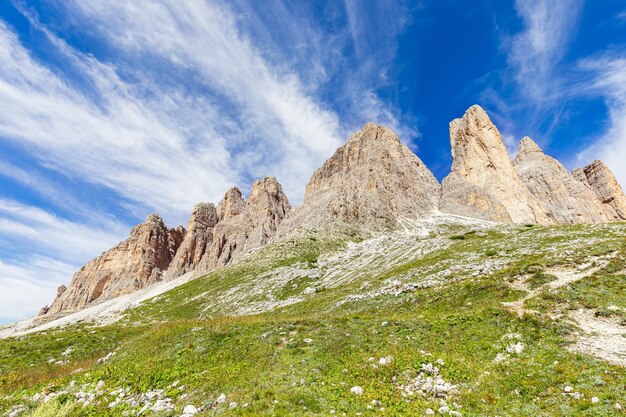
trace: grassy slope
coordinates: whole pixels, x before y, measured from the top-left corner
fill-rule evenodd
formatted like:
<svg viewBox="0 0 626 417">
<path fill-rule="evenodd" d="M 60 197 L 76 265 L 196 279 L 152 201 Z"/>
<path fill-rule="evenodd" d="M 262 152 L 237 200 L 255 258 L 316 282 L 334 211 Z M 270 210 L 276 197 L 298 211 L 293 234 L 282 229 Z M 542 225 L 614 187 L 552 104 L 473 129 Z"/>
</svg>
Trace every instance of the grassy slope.
<svg viewBox="0 0 626 417">
<path fill-rule="evenodd" d="M 458 387 L 458 393 L 443 399 L 449 407 L 467 415 L 567 415 L 616 416 L 615 402 L 625 405 L 624 393 L 626 378 L 623 368 L 568 350 L 573 331 L 572 324 L 549 319 L 546 314 L 556 309 L 591 308 L 602 314 L 622 314 L 606 308 L 611 305 L 626 308 L 623 242 L 626 226 L 516 227 L 477 230 L 462 226 L 442 226 L 427 237 L 389 238 L 367 253 L 343 235 L 308 232 L 282 239 L 230 266 L 175 289 L 130 312 L 119 323 L 106 327 L 79 326 L 0 341 L 0 411 L 21 405 L 27 409 L 22 415 L 120 415 L 143 408 L 122 402 L 110 409 L 111 391 L 125 388 L 124 399 L 139 399 L 151 390 L 163 390 L 162 397 L 171 398 L 178 416 L 187 403 L 206 408 L 198 415 L 328 415 L 333 409 L 337 415 L 422 415 L 427 408 L 439 409 L 442 399 L 426 396 L 403 397 L 396 386 L 417 375 L 422 364 L 442 359 L 441 376 Z M 618 252 L 595 275 L 554 291 L 545 291 L 525 304 L 540 313 L 519 319 L 500 304 L 522 298 L 523 292 L 511 289 L 510 282 L 528 274 L 533 289 L 553 279 L 536 271 L 556 266 L 573 269 L 595 257 Z M 76 402 L 76 391 L 93 392 L 99 380 L 106 384 L 88 407 Z M 34 394 L 67 391 L 44 404 L 30 399 Z M 520 354 L 507 354 L 506 347 L 519 341 L 525 348 Z M 424 288 L 408 289 L 393 281 L 416 283 L 432 282 Z M 106 364 L 94 365 L 95 361 L 117 348 L 116 354 Z M 578 399 L 562 394 L 566 385 L 585 396 Z M 260 313 L 238 316 L 248 305 L 255 305 Z M 352 386 L 363 387 L 362 397 L 349 393 Z M 378 365 L 379 357 L 393 356 L 389 365 Z M 226 394 L 226 402 L 212 406 L 221 393 Z M 336 254 L 351 253 L 351 257 L 336 258 Z M 503 361 L 494 361 L 498 354 L 506 356 Z M 380 247 L 390 248 L 380 257 Z M 382 290 L 400 288 L 395 294 Z M 492 265 L 480 273 L 480 265 Z M 68 363 L 49 363 L 50 358 Z M 601 401 L 592 405 L 594 395 Z M 168 415 L 148 412 L 141 415 Z"/>
</svg>

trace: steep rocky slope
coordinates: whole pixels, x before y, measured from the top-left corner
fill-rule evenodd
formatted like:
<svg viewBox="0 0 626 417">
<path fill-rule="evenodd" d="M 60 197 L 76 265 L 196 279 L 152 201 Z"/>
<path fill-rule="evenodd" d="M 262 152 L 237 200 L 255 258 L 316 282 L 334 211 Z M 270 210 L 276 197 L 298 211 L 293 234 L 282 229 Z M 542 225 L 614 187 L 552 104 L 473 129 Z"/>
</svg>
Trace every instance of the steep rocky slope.
<svg viewBox="0 0 626 417">
<path fill-rule="evenodd" d="M 282 229 L 289 230 L 299 226 L 310 227 L 333 223 L 343 223 L 380 229 L 396 225 L 399 217 L 416 218 L 432 212 L 437 206 L 439 184 L 433 175 L 419 158 L 405 146 L 391 130 L 383 126 L 368 123 L 362 129 L 351 136 L 347 142 L 341 147 L 314 173 L 305 190 L 304 203 L 290 214 Z"/>
<path fill-rule="evenodd" d="M 272 177 L 267 177 L 262 180 L 255 182 L 252 187 L 252 192 L 246 202 L 239 189 L 234 187 L 228 191 L 217 207 L 218 220 L 213 232 L 213 241 L 199 264 L 200 271 L 204 271 L 228 264 L 233 259 L 245 251 L 264 245 L 272 237 L 290 209 L 290 204 L 279 183 Z"/>
<path fill-rule="evenodd" d="M 168 229 L 160 216 L 151 214 L 144 223 L 133 228 L 129 238 L 85 265 L 73 276 L 72 281 L 67 288 L 60 287 L 55 300 L 49 308 L 44 308 L 40 313 L 49 314 L 79 310 L 92 302 L 105 300 L 135 291 L 162 279 L 162 274 L 168 267 L 185 236 L 185 229 L 181 227 L 174 229 Z"/>
<path fill-rule="evenodd" d="M 200 203 L 195 206 L 189 220 L 185 237 L 176 254 L 168 268 L 167 277 L 176 277 L 192 271 L 199 265 L 211 244 L 213 240 L 213 231 L 218 219 L 217 212 L 214 204 L 210 203 Z"/>
<path fill-rule="evenodd" d="M 592 189 L 575 178 L 570 173 L 562 164 L 555 159 L 545 154 L 542 150 L 532 139 L 526 137 L 520 142 L 517 155 L 513 163 L 517 173 L 533 195 L 542 202 L 546 208 L 548 216 L 554 223 L 602 223 L 610 220 Z"/>
<path fill-rule="evenodd" d="M 440 209 L 445 212 L 505 223 L 535 223 L 544 224 L 552 222 L 546 214 L 546 208 L 527 188 L 519 177 L 513 166 L 502 140 L 501 134 L 481 107 L 476 105 L 469 108 L 462 118 L 453 120 L 450 124 L 450 137 L 453 161 L 452 172 L 443 180 Z"/>
<path fill-rule="evenodd" d="M 276 178 L 267 177 L 255 182 L 247 201 L 237 187 L 231 188 L 217 205 L 202 203 L 195 207 L 189 220 L 186 235 L 183 228 L 168 232 L 160 220 L 146 223 L 158 225 L 153 233 L 157 242 L 147 251 L 142 240 L 133 234 L 130 239 L 86 265 L 78 272 L 67 290 L 62 285 L 53 306 L 42 309 L 41 314 L 72 311 L 146 286 L 163 278 L 170 279 L 188 273 L 196 277 L 232 262 L 249 251 L 267 244 L 275 235 L 285 235 L 301 229 L 345 227 L 371 234 L 403 227 L 403 222 L 428 217 L 435 211 L 501 223 L 537 224 L 594 223 L 626 219 L 626 197 L 610 170 L 600 160 L 571 174 L 556 160 L 548 156 L 529 138 L 522 139 L 515 162 L 511 161 L 498 130 L 481 107 L 472 105 L 461 118 L 450 122 L 450 138 L 453 160 L 452 171 L 440 185 L 424 163 L 400 141 L 396 134 L 386 127 L 370 123 L 354 134 L 314 173 L 306 187 L 303 204 L 293 209 Z M 140 229 L 152 230 L 152 226 Z"/>
<path fill-rule="evenodd" d="M 606 165 L 601 160 L 597 160 L 582 168 L 580 168 L 573 171 L 573 175 L 578 179 L 591 187 L 604 209 L 609 219 L 615 221 L 619 221 L 626 220 L 626 197 L 620 185 L 614 175 Z"/>
<path fill-rule="evenodd" d="M 74 311 L 96 302 L 100 302 L 141 289 L 165 278 L 173 278 L 189 272 L 201 274 L 228 263 L 243 252 L 263 245 L 275 234 L 278 226 L 290 209 L 290 205 L 279 183 L 272 177 L 267 177 L 253 183 L 250 198 L 246 202 L 238 188 L 231 188 L 216 207 L 210 203 L 201 203 L 195 207 L 188 223 L 188 231 L 181 227 L 168 230 L 160 216 L 151 214 L 144 224 L 138 225 L 132 230 L 130 238 L 88 263 L 75 274 L 68 288 L 60 287 L 56 298 L 50 307 L 44 307 L 39 315 L 49 315 Z"/>
<path fill-rule="evenodd" d="M 523 139 L 515 162 L 511 162 L 498 132 L 482 109 L 474 107 L 450 125 L 454 168 L 441 187 L 420 160 L 386 128 L 368 123 L 313 174 L 303 204 L 293 211 L 275 178 L 256 181 L 247 200 L 237 188 L 230 189 L 218 204 L 197 204 L 185 229 L 168 229 L 157 215 L 134 228 L 129 239 L 84 266 L 67 289 L 61 286 L 50 317 L 87 307 L 45 323 L 32 319 L 0 329 L 0 413 L 13 417 L 72 416 L 354 415 L 527 416 L 531 415 L 608 416 L 624 415 L 624 367 L 626 363 L 626 274 L 625 222 L 618 222 L 626 211 L 623 192 L 606 166 L 598 161 L 571 174 L 529 139 Z M 163 281 L 137 293 L 103 301 L 159 280 Z M 534 223 L 578 223 L 538 226 Z"/>
</svg>

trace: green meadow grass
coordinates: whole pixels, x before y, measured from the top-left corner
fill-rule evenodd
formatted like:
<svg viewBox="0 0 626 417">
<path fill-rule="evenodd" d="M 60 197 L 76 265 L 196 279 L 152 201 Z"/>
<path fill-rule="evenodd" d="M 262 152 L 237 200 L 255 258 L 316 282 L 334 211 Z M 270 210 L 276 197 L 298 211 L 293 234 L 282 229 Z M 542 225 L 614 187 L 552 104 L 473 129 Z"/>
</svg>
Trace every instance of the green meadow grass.
<svg viewBox="0 0 626 417">
<path fill-rule="evenodd" d="M 441 232 L 445 244 L 428 254 L 386 268 L 384 256 L 353 280 L 317 288 L 316 293 L 303 296 L 302 289 L 316 284 L 316 278 L 298 275 L 268 290 L 271 294 L 252 294 L 243 301 L 289 300 L 301 296 L 300 302 L 287 304 L 256 314 L 233 316 L 224 295 L 249 290 L 250 283 L 282 268 L 297 266 L 304 271 L 317 268 L 323 257 L 344 251 L 349 243 L 361 241 L 363 237 L 341 233 L 311 232 L 280 239 L 230 266 L 180 286 L 130 311 L 116 324 L 98 328 L 86 323 L 52 331 L 0 340 L 0 411 L 24 405 L 22 416 L 132 416 L 142 408 L 124 403 L 108 408 L 115 398 L 108 393 L 124 388 L 124 398 L 138 398 L 149 391 L 160 390 L 176 406 L 171 414 L 179 416 L 187 403 L 203 409 L 198 416 L 242 416 L 385 415 L 390 416 L 423 415 L 427 409 L 438 410 L 444 403 L 464 416 L 617 416 L 616 402 L 626 407 L 624 368 L 569 350 L 576 329 L 569 322 L 550 319 L 547 314 L 555 309 L 590 308 L 601 314 L 617 314 L 607 306 L 626 308 L 626 279 L 624 275 L 624 224 L 608 226 L 505 227 L 483 230 L 452 227 Z M 578 268 L 594 256 L 615 255 L 594 275 L 553 291 L 544 290 L 525 304 L 540 313 L 518 317 L 500 303 L 520 299 L 526 292 L 512 289 L 510 283 L 523 276 L 532 290 L 551 281 L 550 267 Z M 422 365 L 441 359 L 440 374 L 445 381 L 457 385 L 458 392 L 443 398 L 417 395 L 405 398 L 397 386 L 418 375 Z M 434 276 L 448 280 L 436 286 L 408 290 L 397 294 L 376 293 L 394 279 L 416 281 Z M 105 384 L 100 395 L 87 407 L 76 401 L 76 390 L 92 391 L 100 380 Z M 506 263 L 481 275 L 462 268 L 467 264 L 487 264 L 501 258 Z M 65 392 L 45 403 L 31 400 L 36 393 Z M 522 353 L 507 353 L 507 347 L 517 342 L 524 346 Z M 96 365 L 96 360 L 115 350 L 116 354 L 109 361 Z M 564 394 L 564 387 L 571 386 L 580 398 Z M 349 299 L 351 295 L 376 292 L 375 296 Z M 352 386 L 363 387 L 363 396 L 349 392 Z M 378 364 L 380 357 L 393 357 L 387 365 Z M 458 265 L 451 275 L 436 275 Z M 224 403 L 214 404 L 222 393 L 227 397 Z M 61 366 L 50 362 L 51 358 L 65 361 Z M 148 411 L 141 415 L 170 415 Z"/>
</svg>

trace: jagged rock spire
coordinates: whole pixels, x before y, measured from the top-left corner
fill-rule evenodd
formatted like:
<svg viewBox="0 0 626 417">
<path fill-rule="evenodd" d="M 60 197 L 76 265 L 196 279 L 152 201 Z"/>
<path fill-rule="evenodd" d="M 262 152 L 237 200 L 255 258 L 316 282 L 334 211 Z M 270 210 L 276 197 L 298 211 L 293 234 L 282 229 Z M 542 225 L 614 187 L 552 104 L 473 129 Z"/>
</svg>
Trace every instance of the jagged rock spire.
<svg viewBox="0 0 626 417">
<path fill-rule="evenodd" d="M 514 166 L 518 174 L 533 195 L 543 203 L 551 220 L 556 223 L 599 223 L 609 220 L 593 192 L 590 188 L 573 177 L 563 165 L 555 159 L 545 154 L 542 150 L 532 139 L 525 137 L 519 144 L 518 152 L 514 162 Z"/>
<path fill-rule="evenodd" d="M 185 234 L 185 228 L 168 229 L 159 215 L 152 214 L 147 217 L 145 222 L 133 228 L 128 239 L 89 262 L 74 274 L 72 281 L 66 290 L 60 287 L 56 298 L 50 307 L 44 312 L 49 314 L 79 310 L 90 304 L 113 298 L 125 294 L 130 293 L 162 279 L 162 272 L 167 269 L 183 239 Z"/>
<path fill-rule="evenodd" d="M 626 220 L 626 196 L 611 171 L 600 160 L 569 173 L 559 162 L 544 153 L 534 141 L 527 137 L 521 141 L 515 161 L 511 161 L 497 129 L 483 109 L 476 105 L 469 108 L 463 117 L 450 122 L 450 138 L 453 160 L 452 171 L 440 185 L 422 161 L 402 143 L 390 129 L 370 122 L 354 134 L 313 174 L 305 192 L 304 203 L 293 211 L 276 178 L 266 177 L 253 183 L 250 196 L 246 201 L 238 187 L 230 188 L 217 206 L 204 202 L 194 207 L 187 228 L 167 229 L 159 215 L 150 215 L 144 223 L 133 228 L 128 239 L 88 263 L 75 274 L 68 288 L 60 287 L 53 305 L 40 310 L 44 314 L 74 311 L 94 303 L 134 291 L 161 279 L 165 270 L 169 279 L 191 271 L 198 275 L 229 263 L 247 251 L 265 244 L 278 232 L 287 233 L 298 227 L 309 228 L 339 224 L 371 230 L 394 227 L 399 219 L 423 217 L 436 210 L 454 214 L 505 223 L 592 223 L 615 220 Z"/>
<path fill-rule="evenodd" d="M 506 150 L 500 133 L 481 106 L 474 105 L 468 109 L 462 118 L 453 120 L 450 124 L 450 137 L 453 161 L 452 172 L 443 180 L 440 210 L 450 213 L 500 222 L 527 223 L 549 223 L 550 221 L 542 204 L 530 193 L 517 174 Z"/>
<path fill-rule="evenodd" d="M 583 168 L 574 170 L 573 174 L 576 178 L 585 183 L 594 191 L 604 210 L 606 215 L 610 220 L 619 221 L 626 220 L 626 198 L 622 188 L 612 172 L 604 162 L 597 160 Z"/>
<path fill-rule="evenodd" d="M 189 220 L 185 237 L 169 267 L 167 273 L 167 277 L 175 277 L 194 270 L 201 261 L 212 241 L 214 228 L 217 223 L 218 219 L 217 211 L 215 205 L 211 203 L 200 203 L 195 206 Z"/>
<path fill-rule="evenodd" d="M 306 188 L 303 205 L 293 211 L 281 229 L 288 230 L 301 226 L 316 226 L 333 223 L 344 223 L 379 228 L 393 226 L 400 217 L 416 218 L 436 210 L 439 185 L 435 178 L 422 161 L 401 142 L 394 132 L 384 126 L 368 123 L 362 129 L 351 136 L 312 176 Z"/>
</svg>

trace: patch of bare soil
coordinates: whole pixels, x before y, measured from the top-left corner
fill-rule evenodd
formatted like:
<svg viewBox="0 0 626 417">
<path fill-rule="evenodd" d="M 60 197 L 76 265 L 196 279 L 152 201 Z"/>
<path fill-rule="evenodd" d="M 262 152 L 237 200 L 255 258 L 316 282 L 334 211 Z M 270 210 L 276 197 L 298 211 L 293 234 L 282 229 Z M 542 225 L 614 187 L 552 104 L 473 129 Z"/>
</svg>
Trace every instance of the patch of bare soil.
<svg viewBox="0 0 626 417">
<path fill-rule="evenodd" d="M 619 324 L 618 320 L 604 317 L 596 317 L 593 310 L 585 309 L 580 309 L 570 313 L 569 316 L 580 328 L 584 332 L 577 339 L 570 349 L 594 356 L 620 366 L 626 366 L 626 327 Z"/>
</svg>

